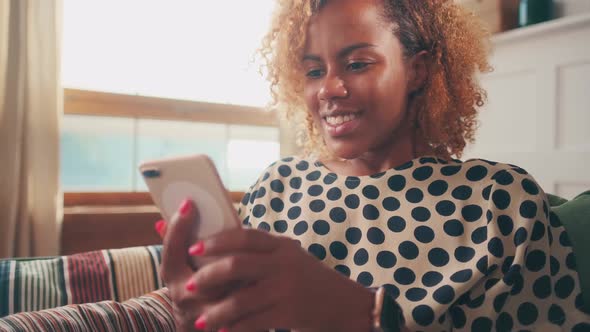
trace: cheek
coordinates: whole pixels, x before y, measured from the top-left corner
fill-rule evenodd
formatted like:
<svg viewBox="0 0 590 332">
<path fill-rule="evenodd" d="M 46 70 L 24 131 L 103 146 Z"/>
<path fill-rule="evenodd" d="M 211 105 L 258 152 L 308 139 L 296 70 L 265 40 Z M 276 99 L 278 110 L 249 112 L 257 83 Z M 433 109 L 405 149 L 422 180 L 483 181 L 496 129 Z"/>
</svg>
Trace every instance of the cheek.
<svg viewBox="0 0 590 332">
<path fill-rule="evenodd" d="M 313 84 L 306 84 L 303 91 L 304 100 L 309 112 L 315 113 L 314 114 L 318 112 L 319 104 L 317 97 L 317 90 Z"/>
</svg>

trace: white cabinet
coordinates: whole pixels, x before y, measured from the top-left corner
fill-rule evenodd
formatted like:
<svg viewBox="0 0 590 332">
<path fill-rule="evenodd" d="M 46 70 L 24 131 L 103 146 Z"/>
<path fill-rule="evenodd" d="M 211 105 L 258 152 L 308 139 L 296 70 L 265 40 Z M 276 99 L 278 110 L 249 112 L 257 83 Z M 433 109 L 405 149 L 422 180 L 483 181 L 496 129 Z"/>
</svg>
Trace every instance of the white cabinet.
<svg viewBox="0 0 590 332">
<path fill-rule="evenodd" d="M 476 136 L 476 143 L 467 148 L 464 158 L 477 157 L 516 164 L 526 169 L 538 180 L 545 191 L 570 198 L 585 190 L 590 190 L 590 14 L 581 14 L 511 31 L 493 37 L 494 52 L 491 59 L 495 72 L 481 76 L 482 83 L 488 92 L 488 103 L 480 113 L 481 125 Z"/>
</svg>

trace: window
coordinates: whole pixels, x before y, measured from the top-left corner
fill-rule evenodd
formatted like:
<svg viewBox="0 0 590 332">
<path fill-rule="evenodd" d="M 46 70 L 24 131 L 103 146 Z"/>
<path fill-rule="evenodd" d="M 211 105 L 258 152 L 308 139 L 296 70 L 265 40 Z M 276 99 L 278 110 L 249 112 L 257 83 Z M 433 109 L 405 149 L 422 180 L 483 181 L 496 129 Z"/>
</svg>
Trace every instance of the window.
<svg viewBox="0 0 590 332">
<path fill-rule="evenodd" d="M 253 183 L 263 169 L 280 156 L 279 135 L 276 119 L 261 108 L 269 101 L 268 85 L 258 71 L 258 63 L 251 60 L 267 28 L 272 7 L 272 0 L 206 2 L 187 0 L 162 1 L 64 0 L 62 79 L 65 90 L 65 116 L 62 124 L 61 149 L 61 178 L 64 192 L 106 191 L 145 191 L 146 187 L 138 176 L 137 165 L 144 160 L 182 154 L 206 153 L 213 159 L 226 186 L 231 190 L 244 190 Z"/>
</svg>

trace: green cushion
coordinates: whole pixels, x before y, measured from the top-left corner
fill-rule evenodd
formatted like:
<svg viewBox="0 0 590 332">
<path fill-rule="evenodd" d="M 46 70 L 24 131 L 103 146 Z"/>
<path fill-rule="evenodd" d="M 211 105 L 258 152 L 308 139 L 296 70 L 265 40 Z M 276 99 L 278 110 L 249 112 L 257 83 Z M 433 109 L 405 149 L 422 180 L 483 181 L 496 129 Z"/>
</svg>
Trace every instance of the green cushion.
<svg viewBox="0 0 590 332">
<path fill-rule="evenodd" d="M 556 214 L 566 230 L 573 247 L 584 300 L 584 308 L 587 313 L 590 313 L 590 240 L 590 202 L 590 190 L 582 193 L 573 199 L 569 201 L 553 195 L 548 195 L 552 211 Z"/>
</svg>

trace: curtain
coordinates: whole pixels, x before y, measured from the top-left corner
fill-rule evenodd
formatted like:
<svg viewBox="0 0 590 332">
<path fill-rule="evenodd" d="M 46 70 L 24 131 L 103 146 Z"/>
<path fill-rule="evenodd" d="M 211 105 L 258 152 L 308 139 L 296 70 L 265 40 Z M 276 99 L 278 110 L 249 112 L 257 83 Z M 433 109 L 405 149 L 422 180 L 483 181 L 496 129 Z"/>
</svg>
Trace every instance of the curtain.
<svg viewBox="0 0 590 332">
<path fill-rule="evenodd" d="M 60 79 L 62 6 L 61 0 L 0 0 L 0 258 L 55 255 L 59 253 L 59 241 L 62 201 L 59 185 L 59 125 L 63 108 L 63 94 Z"/>
</svg>

